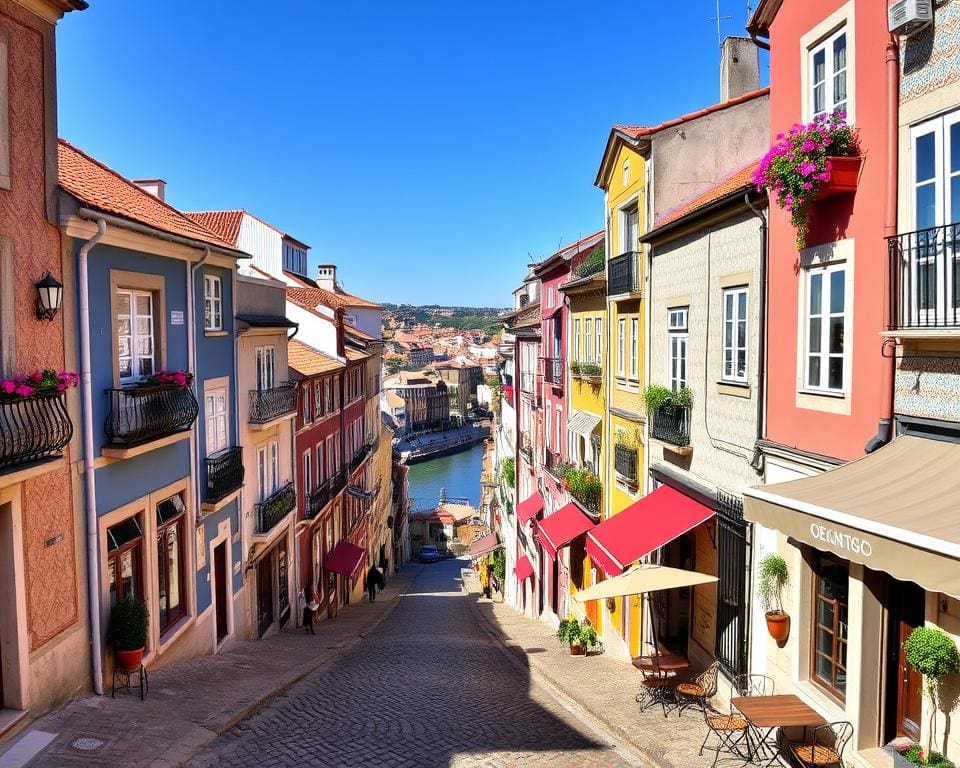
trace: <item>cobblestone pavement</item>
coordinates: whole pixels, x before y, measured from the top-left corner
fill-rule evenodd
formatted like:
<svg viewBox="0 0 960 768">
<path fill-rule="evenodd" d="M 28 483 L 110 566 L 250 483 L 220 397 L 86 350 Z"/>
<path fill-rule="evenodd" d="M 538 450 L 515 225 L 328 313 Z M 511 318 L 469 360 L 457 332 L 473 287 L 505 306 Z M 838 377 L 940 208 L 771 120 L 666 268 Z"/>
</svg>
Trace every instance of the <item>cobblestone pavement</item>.
<svg viewBox="0 0 960 768">
<path fill-rule="evenodd" d="M 453 560 L 426 567 L 395 610 L 370 634 L 330 665 L 311 674 L 230 731 L 187 764 L 192 768 L 312 766 L 357 766 L 489 768 L 641 766 L 634 753 L 623 751 L 533 681 L 523 663 L 504 654 L 496 637 L 481 627 L 473 606 L 476 596 L 463 594 L 459 578 L 463 561 Z"/>
</svg>

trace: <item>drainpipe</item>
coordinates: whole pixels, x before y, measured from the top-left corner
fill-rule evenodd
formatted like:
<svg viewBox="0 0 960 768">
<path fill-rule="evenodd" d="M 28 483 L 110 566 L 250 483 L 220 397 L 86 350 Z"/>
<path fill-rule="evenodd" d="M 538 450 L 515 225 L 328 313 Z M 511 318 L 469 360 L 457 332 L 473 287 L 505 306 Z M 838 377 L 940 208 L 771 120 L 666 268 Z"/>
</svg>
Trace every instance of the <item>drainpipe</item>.
<svg viewBox="0 0 960 768">
<path fill-rule="evenodd" d="M 886 45 L 885 67 L 886 75 L 886 132 L 885 173 L 886 191 L 884 211 L 884 238 L 894 237 L 897 233 L 897 220 L 899 113 L 899 44 L 896 37 L 891 34 Z M 892 438 L 895 389 L 896 355 L 882 355 L 880 418 L 877 433 L 865 444 L 865 453 L 871 453 L 889 442 Z M 890 292 L 891 302 L 897 299 Z"/>
<path fill-rule="evenodd" d="M 188 299 L 187 303 L 188 319 L 188 357 L 190 369 L 193 373 L 199 390 L 201 383 L 197 369 L 195 307 L 195 276 L 200 267 L 209 259 L 210 249 L 205 247 L 203 257 L 188 270 Z M 191 432 L 190 442 L 192 473 L 194 479 L 192 492 L 195 512 L 194 518 L 196 524 L 202 521 L 201 508 L 199 453 L 197 430 L 195 427 Z M 201 404 L 201 413 L 204 413 L 203 394 L 202 389 L 199 393 Z M 195 556 L 199 559 L 199 553 Z"/>
<path fill-rule="evenodd" d="M 95 694 L 103 695 L 103 673 L 99 563 L 93 428 L 93 405 L 91 375 L 91 355 L 89 301 L 88 256 L 91 249 L 106 235 L 106 221 L 98 218 L 96 233 L 81 246 L 78 256 L 78 272 L 79 294 L 78 299 L 80 342 L 83 461 L 87 547 L 88 593 L 88 605 L 90 626 L 93 687 Z"/>
<path fill-rule="evenodd" d="M 756 439 L 753 456 L 750 462 L 751 467 L 761 475 L 763 471 L 763 456 L 758 443 L 765 435 L 766 379 L 767 331 L 766 315 L 768 296 L 767 264 L 768 260 L 768 224 L 766 216 L 751 203 L 749 191 L 744 196 L 744 202 L 754 215 L 760 222 L 760 252 L 759 295 L 760 299 L 759 316 L 757 406 L 757 416 Z"/>
</svg>

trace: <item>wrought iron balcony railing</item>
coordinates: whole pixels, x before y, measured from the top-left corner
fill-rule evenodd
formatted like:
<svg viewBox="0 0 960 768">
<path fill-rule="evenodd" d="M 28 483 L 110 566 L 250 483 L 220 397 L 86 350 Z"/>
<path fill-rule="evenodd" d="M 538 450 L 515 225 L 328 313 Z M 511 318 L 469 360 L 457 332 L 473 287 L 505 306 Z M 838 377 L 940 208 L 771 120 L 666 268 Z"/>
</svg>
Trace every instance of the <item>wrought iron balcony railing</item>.
<svg viewBox="0 0 960 768">
<path fill-rule="evenodd" d="M 350 472 L 352 472 L 359 468 L 370 454 L 374 445 L 373 443 L 369 443 L 360 448 L 360 449 L 351 460 L 349 466 Z"/>
<path fill-rule="evenodd" d="M 241 447 L 235 447 L 226 449 L 205 458 L 207 474 L 206 487 L 204 499 L 207 503 L 216 503 L 241 487 L 244 479 L 244 470 Z"/>
<path fill-rule="evenodd" d="M 533 394 L 536 389 L 536 373 L 526 373 L 522 372 L 520 375 L 520 388 L 522 393 Z"/>
<path fill-rule="evenodd" d="M 628 252 L 611 259 L 609 263 L 609 276 L 607 284 L 607 295 L 615 295 L 635 293 L 639 293 L 641 289 L 640 284 L 640 254 L 636 252 Z"/>
<path fill-rule="evenodd" d="M 564 373 L 564 362 L 563 358 L 558 357 L 556 358 L 545 358 L 543 362 L 544 364 L 544 378 L 545 382 L 553 386 L 554 388 L 559 389 L 563 387 Z"/>
<path fill-rule="evenodd" d="M 341 471 L 328 478 L 309 494 L 306 500 L 304 515 L 305 519 L 311 519 L 321 512 L 344 488 L 347 476 L 345 470 Z"/>
<path fill-rule="evenodd" d="M 622 477 L 632 481 L 636 481 L 638 476 L 637 468 L 638 462 L 638 452 L 635 447 L 615 445 L 615 472 Z"/>
<path fill-rule="evenodd" d="M 0 472 L 17 466 L 45 459 L 59 457 L 73 435 L 73 426 L 66 410 L 64 393 L 59 392 L 3 402 L 0 402 Z"/>
<path fill-rule="evenodd" d="M 108 389 L 109 411 L 105 425 L 105 432 L 109 442 L 114 445 L 128 447 L 139 445 L 189 429 L 197 417 L 200 408 L 191 389 L 166 387 L 138 387 L 123 389 Z"/>
<path fill-rule="evenodd" d="M 960 329 L 960 222 L 898 235 L 888 239 L 890 286 L 889 330 L 915 329 Z"/>
<path fill-rule="evenodd" d="M 681 447 L 688 446 L 690 442 L 690 408 L 671 405 L 662 405 L 653 412 L 650 427 L 650 435 L 654 438 Z"/>
<path fill-rule="evenodd" d="M 288 414 L 296 412 L 297 406 L 297 396 L 295 384 L 285 383 L 270 389 L 252 390 L 249 394 L 249 423 L 254 424 L 264 424 Z"/>
<path fill-rule="evenodd" d="M 264 501 L 254 504 L 256 534 L 263 535 L 269 533 L 278 523 L 296 507 L 296 495 L 293 483 L 288 481 Z"/>
<path fill-rule="evenodd" d="M 560 479 L 564 470 L 570 465 L 564 461 L 561 455 L 548 449 L 546 449 L 545 466 L 556 478 Z"/>
</svg>

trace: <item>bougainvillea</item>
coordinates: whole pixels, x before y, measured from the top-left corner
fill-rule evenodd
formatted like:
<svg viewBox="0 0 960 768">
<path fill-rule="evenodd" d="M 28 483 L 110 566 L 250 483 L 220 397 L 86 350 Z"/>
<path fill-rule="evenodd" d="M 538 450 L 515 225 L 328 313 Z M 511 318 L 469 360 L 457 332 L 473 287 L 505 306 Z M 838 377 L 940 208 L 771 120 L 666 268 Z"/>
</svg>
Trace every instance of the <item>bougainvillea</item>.
<svg viewBox="0 0 960 768">
<path fill-rule="evenodd" d="M 193 374 L 186 371 L 178 370 L 161 370 L 155 374 L 143 379 L 142 384 L 158 386 L 166 386 L 184 389 L 190 386 L 193 379 Z"/>
<path fill-rule="evenodd" d="M 759 191 L 769 191 L 776 195 L 778 205 L 791 213 L 791 224 L 797 231 L 796 244 L 798 249 L 805 248 L 809 218 L 809 207 L 824 183 L 830 182 L 832 166 L 829 157 L 851 157 L 860 153 L 855 129 L 846 124 L 845 112 L 839 111 L 832 114 L 818 116 L 810 124 L 794 124 L 786 134 L 778 134 L 776 141 L 764 156 L 754 174 L 754 181 Z"/>
<path fill-rule="evenodd" d="M 75 373 L 68 371 L 57 371 L 53 369 L 44 369 L 27 375 L 20 375 L 0 381 L 0 400 L 14 400 L 26 398 L 41 394 L 64 391 L 69 388 L 77 386 L 80 377 Z"/>
</svg>

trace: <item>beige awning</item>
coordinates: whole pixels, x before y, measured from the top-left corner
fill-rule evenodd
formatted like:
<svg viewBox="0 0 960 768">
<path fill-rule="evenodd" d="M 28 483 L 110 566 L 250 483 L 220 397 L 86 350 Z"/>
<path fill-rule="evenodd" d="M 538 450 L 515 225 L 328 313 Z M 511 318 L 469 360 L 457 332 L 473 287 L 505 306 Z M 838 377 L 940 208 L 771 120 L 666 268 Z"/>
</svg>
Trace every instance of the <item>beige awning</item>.
<svg viewBox="0 0 960 768">
<path fill-rule="evenodd" d="M 606 580 L 574 594 L 573 597 L 579 602 L 625 596 L 704 584 L 718 581 L 717 577 L 697 572 L 650 564 L 638 564 L 620 575 Z"/>
<path fill-rule="evenodd" d="M 589 441 L 592 434 L 596 428 L 600 425 L 601 417 L 586 411 L 573 411 L 568 420 L 567 425 L 568 430 L 580 435 Z"/>
<path fill-rule="evenodd" d="M 903 436 L 879 450 L 850 463 L 812 477 L 744 490 L 744 517 L 811 546 L 906 581 L 914 581 L 928 590 L 960 597 L 960 444 L 930 439 Z"/>
</svg>

